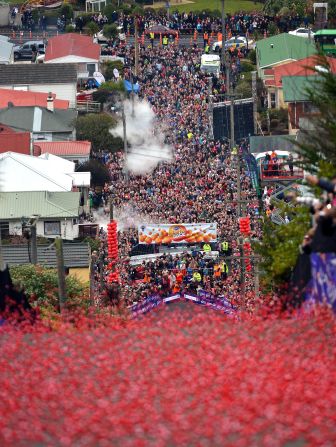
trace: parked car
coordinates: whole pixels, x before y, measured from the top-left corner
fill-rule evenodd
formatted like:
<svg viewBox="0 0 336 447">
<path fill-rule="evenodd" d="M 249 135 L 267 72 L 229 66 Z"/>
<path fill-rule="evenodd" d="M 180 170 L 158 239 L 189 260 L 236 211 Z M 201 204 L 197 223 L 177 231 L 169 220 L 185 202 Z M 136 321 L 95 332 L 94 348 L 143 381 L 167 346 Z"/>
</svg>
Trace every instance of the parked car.
<svg viewBox="0 0 336 447">
<path fill-rule="evenodd" d="M 313 38 L 315 34 L 310 28 L 298 28 L 298 29 L 291 31 L 290 30 L 288 34 L 299 36 L 307 38 Z"/>
<path fill-rule="evenodd" d="M 250 39 L 249 40 L 244 36 L 235 36 L 225 41 L 225 49 L 237 48 L 241 48 L 248 47 L 249 49 L 253 47 L 254 45 L 254 41 Z M 222 47 L 222 41 L 217 41 L 219 42 L 215 42 L 212 46 L 212 51 L 216 52 L 220 51 Z"/>
<path fill-rule="evenodd" d="M 32 58 L 33 50 L 34 46 L 36 48 L 38 55 L 45 54 L 46 47 L 44 42 L 42 41 L 29 41 L 21 45 L 18 45 L 14 47 L 14 58 L 15 60 L 26 59 L 30 59 Z"/>
</svg>

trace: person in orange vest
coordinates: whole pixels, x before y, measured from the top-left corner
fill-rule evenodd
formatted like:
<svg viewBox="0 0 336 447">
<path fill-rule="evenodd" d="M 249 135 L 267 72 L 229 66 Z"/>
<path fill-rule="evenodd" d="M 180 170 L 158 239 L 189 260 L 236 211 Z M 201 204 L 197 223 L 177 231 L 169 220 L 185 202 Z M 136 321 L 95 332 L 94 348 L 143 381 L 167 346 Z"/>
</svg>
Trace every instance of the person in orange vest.
<svg viewBox="0 0 336 447">
<path fill-rule="evenodd" d="M 207 31 L 205 31 L 203 35 L 204 45 L 204 49 L 208 43 L 209 39 L 209 36 Z"/>
</svg>

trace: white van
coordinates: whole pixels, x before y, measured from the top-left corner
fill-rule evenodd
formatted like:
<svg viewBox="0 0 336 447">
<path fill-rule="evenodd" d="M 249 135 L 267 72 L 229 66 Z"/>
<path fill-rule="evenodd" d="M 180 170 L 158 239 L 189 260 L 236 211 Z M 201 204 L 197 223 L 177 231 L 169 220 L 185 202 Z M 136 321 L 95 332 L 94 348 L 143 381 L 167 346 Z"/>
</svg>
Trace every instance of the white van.
<svg viewBox="0 0 336 447">
<path fill-rule="evenodd" d="M 201 71 L 206 72 L 204 73 L 215 74 L 218 78 L 220 71 L 220 58 L 218 54 L 203 54 L 201 57 L 201 68 L 200 66 Z"/>
</svg>

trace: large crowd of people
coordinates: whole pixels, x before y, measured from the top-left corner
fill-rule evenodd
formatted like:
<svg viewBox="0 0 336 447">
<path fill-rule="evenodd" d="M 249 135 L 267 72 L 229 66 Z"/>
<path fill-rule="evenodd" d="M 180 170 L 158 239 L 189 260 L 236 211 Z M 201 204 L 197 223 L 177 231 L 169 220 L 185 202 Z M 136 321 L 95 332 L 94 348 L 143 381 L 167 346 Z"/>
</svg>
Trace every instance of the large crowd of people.
<svg viewBox="0 0 336 447">
<path fill-rule="evenodd" d="M 212 139 L 208 115 L 208 77 L 199 71 L 199 62 L 202 51 L 196 48 L 179 48 L 173 45 L 166 48 L 142 48 L 138 76 L 141 87 L 141 97 L 149 101 L 157 117 L 157 124 L 165 133 L 165 142 L 173 146 L 173 161 L 162 162 L 150 173 L 126 177 L 123 168 L 124 154 L 120 152 L 113 154 L 99 154 L 100 159 L 109 167 L 111 175 L 111 185 L 107 185 L 103 192 L 105 203 L 111 197 L 116 212 L 125 208 L 131 209 L 138 216 L 144 216 L 148 223 L 179 223 L 216 222 L 218 229 L 218 243 L 212 246 L 211 256 L 202 251 L 202 246 L 190 248 L 176 255 L 158 253 L 156 259 L 143 260 L 136 266 L 130 259 L 130 254 L 138 244 L 137 222 L 119 232 L 119 264 L 120 282 L 118 293 L 128 306 L 154 293 L 167 294 L 188 290 L 196 292 L 201 288 L 217 295 L 224 295 L 235 302 L 239 299 L 241 289 L 239 261 L 237 257 L 240 253 L 237 241 L 239 230 L 237 183 L 237 163 L 240 158 L 241 205 L 245 214 L 251 218 L 252 238 L 260 238 L 260 219 L 256 192 L 252 187 L 243 156 L 248 149 L 248 143 L 242 140 L 234 151 L 226 141 L 216 141 Z M 99 283 L 102 274 L 105 280 L 109 272 L 109 264 L 106 253 L 106 241 L 102 241 L 99 257 L 103 262 L 97 262 L 96 278 Z M 133 64 L 133 48 L 125 47 L 116 51 L 126 59 L 128 66 Z M 253 286 L 252 275 L 246 272 L 245 283 L 246 297 L 252 296 Z M 230 254 L 221 252 L 222 242 L 228 242 Z M 114 285 L 112 289 L 115 294 L 117 290 Z"/>
</svg>

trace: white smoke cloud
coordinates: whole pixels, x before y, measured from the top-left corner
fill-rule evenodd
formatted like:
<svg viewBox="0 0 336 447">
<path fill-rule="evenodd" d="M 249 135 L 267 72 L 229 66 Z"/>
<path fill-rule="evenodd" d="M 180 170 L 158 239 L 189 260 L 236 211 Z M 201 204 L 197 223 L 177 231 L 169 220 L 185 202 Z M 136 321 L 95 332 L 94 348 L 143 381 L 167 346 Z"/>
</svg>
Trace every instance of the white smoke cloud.
<svg viewBox="0 0 336 447">
<path fill-rule="evenodd" d="M 126 121 L 126 128 L 127 140 L 129 145 L 126 163 L 128 169 L 135 174 L 142 174 L 150 172 L 162 161 L 172 161 L 172 147 L 164 143 L 164 135 L 157 123 L 155 114 L 147 100 L 134 99 L 134 115 L 132 112 L 132 102 L 129 100 L 124 101 Z M 116 127 L 110 130 L 113 136 L 123 138 L 123 124 L 121 120 Z"/>
<path fill-rule="evenodd" d="M 127 204 L 121 208 L 114 208 L 113 213 L 115 219 L 117 223 L 117 227 L 118 231 L 124 231 L 132 228 L 137 229 L 140 224 L 149 223 L 148 218 L 135 210 L 131 205 Z M 109 212 L 109 207 L 107 206 L 104 208 L 102 207 L 96 210 L 93 210 L 93 218 L 94 222 L 98 224 L 100 228 L 102 227 L 107 232 L 107 225 L 110 221 Z M 152 220 L 149 221 L 152 222 Z"/>
</svg>

